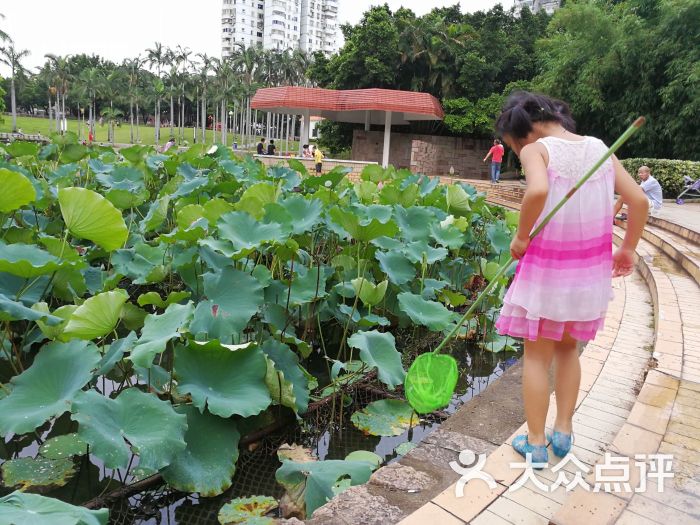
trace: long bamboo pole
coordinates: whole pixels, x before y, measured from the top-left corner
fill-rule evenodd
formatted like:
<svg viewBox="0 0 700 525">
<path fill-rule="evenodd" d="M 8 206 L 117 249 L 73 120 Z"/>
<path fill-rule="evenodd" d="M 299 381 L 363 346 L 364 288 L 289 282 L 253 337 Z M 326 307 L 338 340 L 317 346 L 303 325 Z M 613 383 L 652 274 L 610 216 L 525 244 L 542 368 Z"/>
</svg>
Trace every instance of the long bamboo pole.
<svg viewBox="0 0 700 525">
<path fill-rule="evenodd" d="M 645 117 L 639 117 L 615 142 L 608 150 L 574 186 L 550 212 L 530 234 L 530 240 L 534 239 L 545 227 L 553 217 L 570 199 L 580 188 L 602 165 L 609 158 L 633 135 L 645 124 Z M 481 302 L 492 290 L 496 285 L 501 276 L 508 270 L 514 261 L 512 255 L 499 269 L 487 286 L 478 296 L 453 329 L 441 342 L 432 353 L 438 354 L 443 348 L 458 332 L 464 323 L 474 311 Z"/>
</svg>

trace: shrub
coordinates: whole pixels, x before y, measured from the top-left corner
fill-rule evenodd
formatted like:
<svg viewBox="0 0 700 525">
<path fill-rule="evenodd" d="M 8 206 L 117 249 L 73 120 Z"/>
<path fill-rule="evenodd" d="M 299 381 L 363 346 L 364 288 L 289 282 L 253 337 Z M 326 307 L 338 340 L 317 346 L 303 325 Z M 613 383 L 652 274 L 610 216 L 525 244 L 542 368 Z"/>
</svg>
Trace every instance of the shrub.
<svg viewBox="0 0 700 525">
<path fill-rule="evenodd" d="M 631 158 L 620 161 L 626 170 L 638 180 L 637 171 L 641 166 L 645 165 L 649 167 L 653 176 L 657 179 L 662 187 L 665 198 L 674 198 L 681 192 L 685 185 L 682 177 L 686 175 L 695 179 L 700 178 L 700 162 L 692 161 L 645 158 Z"/>
</svg>

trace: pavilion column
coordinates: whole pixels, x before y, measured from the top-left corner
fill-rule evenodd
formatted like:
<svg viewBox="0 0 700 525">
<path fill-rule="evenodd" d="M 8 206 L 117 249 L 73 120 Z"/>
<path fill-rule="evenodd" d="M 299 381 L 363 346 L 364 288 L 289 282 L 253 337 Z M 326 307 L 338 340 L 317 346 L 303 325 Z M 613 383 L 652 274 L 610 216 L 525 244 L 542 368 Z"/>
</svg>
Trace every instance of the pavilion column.
<svg viewBox="0 0 700 525">
<path fill-rule="evenodd" d="M 371 131 L 370 130 L 370 122 L 371 124 L 370 118 L 371 112 L 368 110 L 366 110 L 365 113 L 365 121 L 364 130 L 367 132 Z"/>
<path fill-rule="evenodd" d="M 305 110 L 303 114 L 303 118 L 301 124 L 301 138 L 299 146 L 299 155 L 302 156 L 303 145 L 309 143 L 310 127 L 310 110 Z"/>
<path fill-rule="evenodd" d="M 384 168 L 388 167 L 389 161 L 389 157 L 391 136 L 392 111 L 387 111 L 385 115 L 385 128 L 384 133 L 383 156 L 382 165 Z"/>
</svg>

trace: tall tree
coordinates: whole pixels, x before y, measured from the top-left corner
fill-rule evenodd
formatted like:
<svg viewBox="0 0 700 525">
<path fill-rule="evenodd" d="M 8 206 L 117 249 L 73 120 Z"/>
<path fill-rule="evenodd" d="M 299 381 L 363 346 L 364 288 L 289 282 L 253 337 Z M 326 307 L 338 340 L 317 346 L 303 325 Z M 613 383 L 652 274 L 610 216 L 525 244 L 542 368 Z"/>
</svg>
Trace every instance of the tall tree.
<svg viewBox="0 0 700 525">
<path fill-rule="evenodd" d="M 150 86 L 151 90 L 154 95 L 155 105 L 154 123 L 155 133 L 155 140 L 156 144 L 160 144 L 160 132 L 161 102 L 164 91 L 164 87 L 162 77 L 162 69 L 166 62 L 166 50 L 161 43 L 156 42 L 154 47 L 146 50 L 147 56 L 146 60 L 150 67 L 156 67 L 156 77 Z"/>
<path fill-rule="evenodd" d="M 17 116 L 16 93 L 15 82 L 18 75 L 26 71 L 21 62 L 25 58 L 30 54 L 30 50 L 19 50 L 15 49 L 14 44 L 10 43 L 9 45 L 0 48 L 0 61 L 10 67 L 11 71 L 11 92 L 12 132 L 17 133 Z"/>
</svg>

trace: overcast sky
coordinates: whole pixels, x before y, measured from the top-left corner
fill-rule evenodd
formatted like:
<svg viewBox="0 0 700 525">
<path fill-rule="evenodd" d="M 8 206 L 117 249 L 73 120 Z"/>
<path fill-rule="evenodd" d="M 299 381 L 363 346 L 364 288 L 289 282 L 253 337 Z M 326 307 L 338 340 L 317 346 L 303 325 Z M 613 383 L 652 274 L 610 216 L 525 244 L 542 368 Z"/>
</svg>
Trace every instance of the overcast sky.
<svg viewBox="0 0 700 525">
<path fill-rule="evenodd" d="M 0 23 L 0 27 L 14 39 L 18 49 L 27 49 L 32 52 L 25 62 L 26 67 L 38 67 L 44 63 L 44 55 L 48 53 L 58 54 L 95 53 L 118 62 L 125 58 L 142 54 L 157 41 L 173 48 L 178 44 L 188 47 L 196 53 L 203 52 L 216 56 L 220 56 L 220 20 L 221 0 L 170 0 L 166 2 L 154 0 L 2 0 L 0 4 L 0 12 L 6 16 Z M 360 21 L 363 12 L 372 5 L 383 4 L 382 0 L 339 0 L 339 16 L 341 23 Z M 434 7 L 454 5 L 459 0 L 386 0 L 391 8 L 407 7 L 422 15 Z M 504 3 L 509 8 L 513 0 L 461 0 L 460 4 L 463 11 L 488 9 L 498 3 Z M 0 72 L 7 73 L 7 68 L 2 66 Z"/>
</svg>

